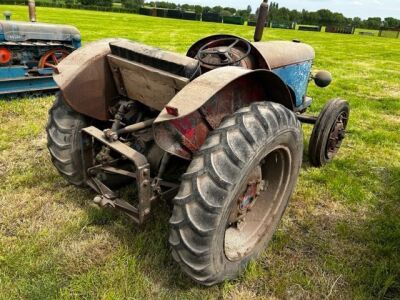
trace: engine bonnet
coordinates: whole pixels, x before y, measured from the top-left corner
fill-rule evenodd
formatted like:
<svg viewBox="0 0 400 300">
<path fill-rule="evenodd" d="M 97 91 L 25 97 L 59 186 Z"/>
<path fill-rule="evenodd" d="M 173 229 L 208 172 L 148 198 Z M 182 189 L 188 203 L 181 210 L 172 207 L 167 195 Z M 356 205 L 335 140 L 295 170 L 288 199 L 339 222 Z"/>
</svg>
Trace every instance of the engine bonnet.
<svg viewBox="0 0 400 300">
<path fill-rule="evenodd" d="M 79 32 L 75 27 L 67 25 L 61 25 L 41 23 L 26 22 L 12 21 L 0 21 L 0 36 L 4 34 L 4 40 L 14 42 L 18 42 L 32 40 L 42 40 L 61 41 L 65 41 L 80 40 L 80 36 Z"/>
<path fill-rule="evenodd" d="M 310 46 L 306 44 L 294 42 L 284 41 L 272 41 L 268 42 L 257 42 L 251 43 L 254 47 L 264 59 L 270 69 L 274 69 L 307 61 L 312 61 L 315 57 L 315 53 L 314 49 Z"/>
</svg>

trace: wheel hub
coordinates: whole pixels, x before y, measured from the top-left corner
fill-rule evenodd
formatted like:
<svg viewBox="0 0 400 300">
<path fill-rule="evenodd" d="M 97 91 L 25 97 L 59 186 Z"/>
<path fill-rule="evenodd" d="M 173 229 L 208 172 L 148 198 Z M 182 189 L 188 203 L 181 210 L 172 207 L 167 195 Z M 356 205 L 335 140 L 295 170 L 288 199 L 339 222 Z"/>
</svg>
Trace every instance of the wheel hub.
<svg viewBox="0 0 400 300">
<path fill-rule="evenodd" d="M 261 167 L 257 166 L 253 172 L 250 175 L 248 179 L 247 185 L 244 187 L 242 195 L 238 199 L 238 203 L 236 208 L 231 214 L 229 220 L 229 225 L 235 225 L 239 228 L 240 224 L 244 221 L 247 213 L 254 205 L 260 193 L 264 188 L 265 183 L 262 177 Z"/>
<path fill-rule="evenodd" d="M 341 145 L 343 139 L 345 138 L 346 132 L 347 115 L 344 112 L 338 116 L 334 125 L 330 133 L 330 134 L 327 147 L 327 154 L 329 158 L 336 154 Z"/>
</svg>

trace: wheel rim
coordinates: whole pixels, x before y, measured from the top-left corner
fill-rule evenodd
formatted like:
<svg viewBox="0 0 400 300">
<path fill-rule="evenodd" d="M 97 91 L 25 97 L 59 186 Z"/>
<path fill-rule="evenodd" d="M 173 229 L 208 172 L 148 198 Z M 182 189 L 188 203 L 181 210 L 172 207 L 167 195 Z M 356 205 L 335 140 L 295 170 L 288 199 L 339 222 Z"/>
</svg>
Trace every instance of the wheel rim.
<svg viewBox="0 0 400 300">
<path fill-rule="evenodd" d="M 65 57 L 69 55 L 68 51 L 64 49 L 54 49 L 46 52 L 41 58 L 38 65 L 39 68 L 55 68 Z"/>
<path fill-rule="evenodd" d="M 344 138 L 345 138 L 348 116 L 347 112 L 343 111 L 337 116 L 337 117 L 330 131 L 329 136 L 326 147 L 326 157 L 329 159 L 336 155 L 341 145 Z"/>
<path fill-rule="evenodd" d="M 233 206 L 228 219 L 224 240 L 224 247 L 225 255 L 229 260 L 234 261 L 239 260 L 248 255 L 263 241 L 266 236 L 271 237 L 286 205 L 287 201 L 283 198 L 290 178 L 291 160 L 291 155 L 288 148 L 278 148 L 271 152 L 265 157 L 261 161 L 246 178 L 243 183 L 236 198 L 237 200 Z"/>
</svg>

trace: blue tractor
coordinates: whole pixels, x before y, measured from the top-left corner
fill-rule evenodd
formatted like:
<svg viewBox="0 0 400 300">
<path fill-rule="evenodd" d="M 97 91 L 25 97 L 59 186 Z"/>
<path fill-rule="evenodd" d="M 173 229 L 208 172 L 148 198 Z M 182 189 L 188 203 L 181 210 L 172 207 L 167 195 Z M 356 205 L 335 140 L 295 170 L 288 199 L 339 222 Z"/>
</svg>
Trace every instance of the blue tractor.
<svg viewBox="0 0 400 300">
<path fill-rule="evenodd" d="M 79 32 L 74 26 L 48 24 L 36 22 L 35 6 L 34 0 L 28 1 L 30 22 L 10 21 L 11 13 L 8 11 L 4 13 L 6 20 L 0 22 L 0 96 L 5 95 L 31 92 L 36 91 L 50 91 L 58 88 L 53 79 L 53 74 L 59 62 L 67 56 L 74 50 L 81 46 L 81 37 Z"/>
</svg>

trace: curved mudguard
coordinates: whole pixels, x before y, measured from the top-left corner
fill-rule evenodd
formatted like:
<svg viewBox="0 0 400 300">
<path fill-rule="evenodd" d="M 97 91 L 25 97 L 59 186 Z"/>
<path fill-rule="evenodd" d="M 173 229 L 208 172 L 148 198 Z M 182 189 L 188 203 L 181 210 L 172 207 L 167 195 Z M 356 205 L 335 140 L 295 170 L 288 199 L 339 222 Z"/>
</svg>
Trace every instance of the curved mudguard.
<svg viewBox="0 0 400 300">
<path fill-rule="evenodd" d="M 165 151 L 185 159 L 191 159 L 193 153 L 197 151 L 204 142 L 209 132 L 217 128 L 225 116 L 230 115 L 240 108 L 247 106 L 252 102 L 263 101 L 271 101 L 280 103 L 290 110 L 294 109 L 292 96 L 287 86 L 277 75 L 267 70 L 250 70 L 238 67 L 225 67 L 210 71 L 194 80 L 180 91 L 167 105 L 170 110 L 177 112 L 177 116 L 169 114 L 165 108 L 161 112 L 153 124 L 155 142 Z"/>
<path fill-rule="evenodd" d="M 57 67 L 54 77 L 55 81 L 59 87 L 64 99 L 75 111 L 99 120 L 106 120 L 110 118 L 108 108 L 113 104 L 112 101 L 117 98 L 118 94 L 115 86 L 113 77 L 106 57 L 110 52 L 109 43 L 121 39 L 105 39 L 90 43 L 78 49 L 65 58 Z"/>
</svg>

